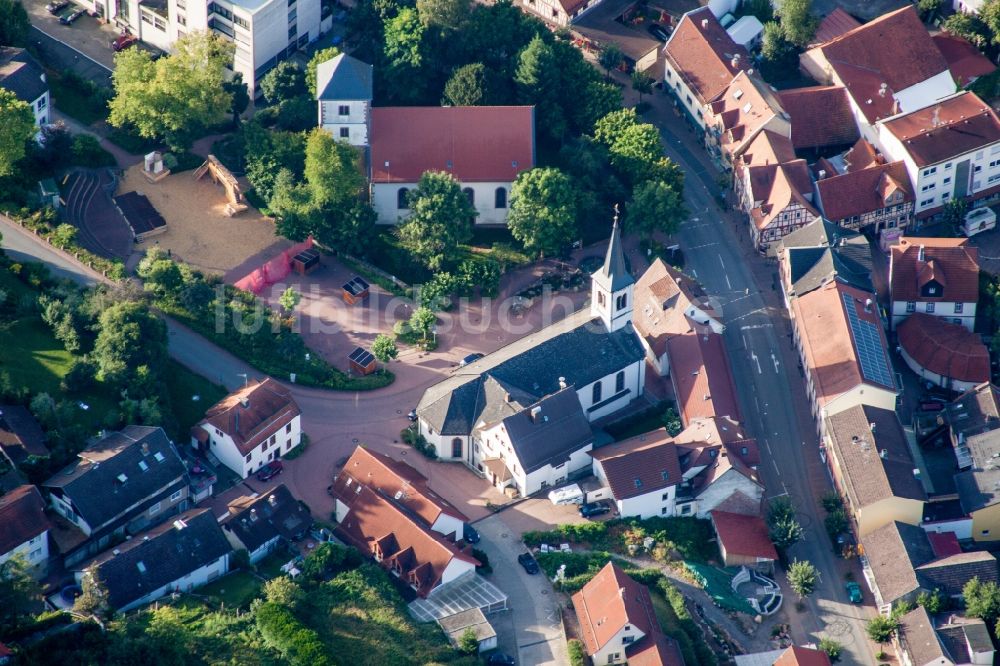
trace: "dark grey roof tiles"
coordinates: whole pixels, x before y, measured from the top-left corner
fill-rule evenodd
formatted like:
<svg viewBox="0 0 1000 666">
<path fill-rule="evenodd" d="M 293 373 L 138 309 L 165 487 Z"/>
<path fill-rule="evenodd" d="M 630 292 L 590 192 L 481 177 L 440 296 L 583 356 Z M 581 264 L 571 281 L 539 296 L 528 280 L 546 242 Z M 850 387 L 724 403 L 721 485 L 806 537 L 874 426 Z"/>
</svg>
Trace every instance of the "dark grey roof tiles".
<svg viewBox="0 0 1000 666">
<path fill-rule="evenodd" d="M 23 49 L 10 47 L 0 47 L 0 86 L 11 91 L 21 100 L 31 104 L 45 93 L 49 88 L 44 78 L 44 71 L 35 59 Z"/>
<path fill-rule="evenodd" d="M 526 474 L 541 468 L 548 464 L 557 465 L 568 460 L 572 453 L 579 450 L 593 439 L 591 428 L 574 388 L 568 387 L 503 420 L 514 451 Z"/>
<path fill-rule="evenodd" d="M 372 100 L 373 66 L 345 54 L 341 54 L 317 66 L 317 100 L 336 100 Z"/>
</svg>

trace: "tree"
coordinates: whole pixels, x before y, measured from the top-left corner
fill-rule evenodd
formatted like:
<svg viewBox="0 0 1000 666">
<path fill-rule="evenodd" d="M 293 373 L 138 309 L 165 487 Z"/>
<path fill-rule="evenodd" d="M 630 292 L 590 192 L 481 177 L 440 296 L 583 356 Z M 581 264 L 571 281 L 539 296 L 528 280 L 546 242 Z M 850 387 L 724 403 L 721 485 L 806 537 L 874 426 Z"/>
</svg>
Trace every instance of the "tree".
<svg viewBox="0 0 1000 666">
<path fill-rule="evenodd" d="M 337 56 L 341 53 L 340 49 L 336 47 L 327 47 L 316 51 L 310 59 L 305 72 L 305 78 L 308 92 L 312 98 L 316 98 L 317 94 L 317 75 L 316 73 L 318 65 Z"/>
<path fill-rule="evenodd" d="M 634 108 L 616 110 L 607 114 L 596 122 L 594 128 L 594 138 L 607 147 L 611 164 L 621 174 L 622 178 L 634 186 L 644 181 L 658 177 L 681 193 L 683 180 L 682 174 L 676 166 L 664 157 L 662 141 L 659 131 L 653 124 L 640 123 Z"/>
<path fill-rule="evenodd" d="M 768 506 L 767 520 L 769 524 L 775 522 L 785 519 L 794 519 L 795 515 L 795 510 L 790 498 L 786 495 L 782 495 L 771 500 Z"/>
<path fill-rule="evenodd" d="M 761 54 L 764 59 L 771 62 L 775 62 L 779 61 L 787 55 L 791 47 L 780 24 L 776 20 L 765 23 L 762 35 Z"/>
<path fill-rule="evenodd" d="M 459 106 L 473 106 L 497 104 L 503 101 L 502 97 L 499 93 L 502 83 L 496 73 L 489 69 L 482 63 L 471 63 L 455 69 L 446 83 L 443 91 L 442 105 Z"/>
<path fill-rule="evenodd" d="M 413 254 L 416 259 L 433 271 L 440 270 L 457 256 L 458 246 L 471 238 L 473 220 L 477 214 L 471 202 L 459 183 L 451 174 L 443 172 L 425 172 L 421 177 L 416 188 L 408 194 L 408 203 L 411 213 L 397 229 L 401 245 Z"/>
<path fill-rule="evenodd" d="M 968 201 L 964 198 L 959 197 L 951 200 L 946 203 L 944 207 L 943 216 L 945 222 L 958 232 L 963 224 L 965 216 L 968 210 Z"/>
<path fill-rule="evenodd" d="M 306 143 L 304 176 L 311 192 L 311 202 L 318 207 L 325 208 L 347 204 L 357 199 L 365 185 L 365 179 L 358 165 L 360 157 L 358 150 L 346 142 L 335 140 L 328 132 L 316 127 L 310 132 Z"/>
<path fill-rule="evenodd" d="M 1000 588 L 994 581 L 983 582 L 976 576 L 964 584 L 962 595 L 965 601 L 967 616 L 982 619 L 989 624 L 993 624 L 1000 616 Z"/>
<path fill-rule="evenodd" d="M 652 92 L 654 80 L 651 76 L 637 69 L 631 74 L 631 81 L 632 87 L 639 95 L 639 102 L 642 103 L 642 94 L 648 94 Z"/>
<path fill-rule="evenodd" d="M 22 619 L 30 614 L 33 606 L 40 597 L 40 589 L 38 584 L 31 576 L 29 566 L 23 555 L 17 554 L 0 564 L 0 627 L 10 629 L 19 625 Z"/>
<path fill-rule="evenodd" d="M 121 302 L 113 305 L 102 312 L 98 321 L 99 332 L 94 347 L 93 358 L 99 369 L 99 375 L 102 380 L 110 379 L 116 383 L 123 383 L 127 379 L 134 376 L 144 366 L 158 374 L 167 360 L 167 342 L 166 329 L 163 321 L 153 315 L 144 304 L 132 302 Z"/>
<path fill-rule="evenodd" d="M 944 0 L 918 0 L 916 4 L 922 21 L 928 22 L 937 15 L 939 11 L 944 7 Z"/>
<path fill-rule="evenodd" d="M 183 37 L 174 44 L 175 53 L 154 62 L 149 53 L 141 49 L 129 49 L 116 55 L 113 77 L 114 96 L 110 102 L 109 123 L 116 127 L 131 126 L 143 137 L 154 139 L 162 138 L 175 150 L 184 150 L 203 129 L 221 122 L 233 107 L 233 94 L 225 89 L 227 67 L 232 65 L 234 45 L 209 32 L 196 32 Z"/>
<path fill-rule="evenodd" d="M 687 211 L 679 194 L 665 182 L 652 180 L 641 184 L 635 188 L 632 200 L 626 208 L 625 225 L 629 231 L 637 232 L 645 238 L 649 238 L 657 231 L 670 235 L 676 233 L 687 216 Z"/>
<path fill-rule="evenodd" d="M 612 70 L 617 70 L 624 63 L 625 59 L 624 54 L 617 45 L 611 43 L 601 51 L 598 59 L 600 64 L 605 70 L 609 79 Z"/>
<path fill-rule="evenodd" d="M 99 577 L 95 567 L 85 571 L 81 581 L 81 594 L 74 600 L 73 612 L 86 616 L 96 616 L 100 618 L 107 618 L 111 611 L 108 601 L 108 591 Z"/>
<path fill-rule="evenodd" d="M 30 23 L 27 13 L 20 0 L 0 0 L 0 44 L 18 47 L 28 46 L 30 33 Z"/>
<path fill-rule="evenodd" d="M 558 169 L 549 167 L 533 169 L 519 174 L 512 188 L 508 224 L 513 236 L 524 244 L 526 249 L 544 254 L 555 254 L 578 237 L 576 191 L 570 178 Z"/>
<path fill-rule="evenodd" d="M 479 641 L 475 630 L 471 627 L 468 627 L 459 637 L 457 643 L 458 649 L 460 653 L 471 655 L 478 653 L 479 649 Z"/>
<path fill-rule="evenodd" d="M 963 38 L 982 49 L 991 42 L 991 28 L 978 16 L 960 11 L 948 17 L 941 26 L 945 31 Z M 992 40 L 997 39 L 993 35 Z"/>
<path fill-rule="evenodd" d="M 849 520 L 845 509 L 835 509 L 827 514 L 824 519 L 824 526 L 831 540 L 836 540 L 837 536 L 845 532 L 849 529 Z"/>
<path fill-rule="evenodd" d="M 455 32 L 464 26 L 471 11 L 470 0 L 416 0 L 416 8 L 422 24 L 426 27 L 434 27 L 446 33 Z"/>
<path fill-rule="evenodd" d="M 769 526 L 769 537 L 776 547 L 784 551 L 799 541 L 803 535 L 803 528 L 795 518 L 795 513 L 793 505 L 787 496 L 782 496 L 771 501 L 768 510 L 767 522 Z"/>
<path fill-rule="evenodd" d="M 980 20 L 984 23 L 988 30 L 994 44 L 1000 44 L 1000 0 L 985 0 L 978 13 Z"/>
<path fill-rule="evenodd" d="M 285 289 L 279 298 L 279 303 L 284 310 L 288 312 L 292 312 L 301 300 L 301 295 L 292 287 L 290 286 Z"/>
<path fill-rule="evenodd" d="M 839 661 L 843 648 L 842 644 L 832 639 L 824 637 L 819 642 L 818 647 L 820 651 L 826 653 L 832 663 L 835 663 Z"/>
<path fill-rule="evenodd" d="M 899 628 L 899 620 L 894 617 L 888 617 L 881 615 L 877 615 L 867 622 L 865 629 L 869 638 L 881 646 L 891 641 L 892 638 Z"/>
<path fill-rule="evenodd" d="M 400 10 L 396 16 L 385 22 L 384 57 L 386 65 L 384 74 L 381 80 L 386 94 L 401 102 L 416 103 L 423 99 L 427 77 L 423 70 L 424 58 L 424 27 L 415 8 L 407 7 Z"/>
<path fill-rule="evenodd" d="M 916 601 L 917 605 L 925 608 L 929 614 L 933 615 L 944 611 L 948 609 L 950 605 L 950 598 L 939 590 L 935 590 L 932 592 L 921 591 L 918 595 Z"/>
<path fill-rule="evenodd" d="M 787 574 L 789 585 L 796 593 L 801 598 L 811 595 L 820 578 L 820 574 L 814 565 L 807 561 L 794 560 L 790 566 Z"/>
<path fill-rule="evenodd" d="M 183 285 L 183 277 L 177 264 L 167 257 L 166 253 L 158 248 L 153 247 L 148 250 L 146 255 L 139 263 L 136 268 L 136 275 L 144 280 L 144 287 L 147 291 L 151 291 L 162 297 L 176 294 Z"/>
<path fill-rule="evenodd" d="M 305 599 L 305 594 L 301 587 L 290 578 L 286 576 L 279 576 L 266 582 L 263 589 L 265 599 L 269 602 L 275 603 L 290 609 L 294 611 L 299 604 Z"/>
<path fill-rule="evenodd" d="M 408 322 L 412 330 L 420 332 L 424 341 L 426 341 L 429 334 L 436 323 L 437 317 L 433 311 L 426 307 L 419 307 L 414 310 Z"/>
<path fill-rule="evenodd" d="M 27 143 L 35 134 L 34 116 L 30 106 L 25 102 L 18 99 L 13 93 L 4 88 L 0 88 L 0 177 L 14 174 L 16 163 L 25 156 Z M 19 8 L 21 3 L 16 3 Z"/>
<path fill-rule="evenodd" d="M 248 108 L 250 100 L 247 86 L 243 79 L 242 73 L 236 72 L 231 80 L 227 81 L 224 85 L 225 91 L 232 96 L 232 100 L 230 110 L 233 116 L 233 126 L 239 126 L 241 114 Z"/>
<path fill-rule="evenodd" d="M 372 353 L 379 362 L 387 363 L 391 360 L 397 358 L 398 352 L 395 342 L 392 337 L 382 334 L 378 334 L 374 340 L 372 346 Z"/>
<path fill-rule="evenodd" d="M 800 48 L 804 48 L 812 38 L 818 24 L 811 14 L 811 0 L 782 0 L 779 12 L 781 26 L 787 41 Z"/>
<path fill-rule="evenodd" d="M 271 104 L 279 104 L 285 101 L 305 95 L 308 90 L 304 73 L 298 64 L 291 60 L 285 60 L 280 62 L 264 76 L 260 83 L 261 91 L 266 101 Z"/>
<path fill-rule="evenodd" d="M 541 134 L 548 139 L 560 142 L 567 129 L 567 121 L 560 97 L 561 78 L 559 64 L 552 46 L 547 43 L 537 34 L 518 56 L 518 62 L 514 79 L 521 103 L 536 106 L 535 117 Z"/>
</svg>

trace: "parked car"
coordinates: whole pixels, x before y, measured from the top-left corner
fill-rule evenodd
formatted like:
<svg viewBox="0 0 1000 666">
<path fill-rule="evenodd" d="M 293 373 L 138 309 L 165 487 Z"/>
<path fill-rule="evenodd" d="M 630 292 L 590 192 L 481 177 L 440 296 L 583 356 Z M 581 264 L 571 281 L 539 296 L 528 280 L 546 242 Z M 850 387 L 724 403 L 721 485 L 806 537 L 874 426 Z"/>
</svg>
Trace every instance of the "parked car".
<svg viewBox="0 0 1000 666">
<path fill-rule="evenodd" d="M 477 530 L 469 524 L 465 524 L 463 528 L 463 540 L 469 544 L 475 544 L 479 542 L 481 538 Z"/>
<path fill-rule="evenodd" d="M 134 35 L 127 33 L 123 33 L 112 42 L 112 49 L 116 52 L 121 52 L 133 46 L 138 43 L 138 38 Z"/>
<path fill-rule="evenodd" d="M 283 469 L 283 465 L 280 460 L 276 460 L 267 464 L 258 470 L 256 476 L 257 480 L 264 482 L 268 481 L 281 473 Z"/>
<path fill-rule="evenodd" d="M 514 658 L 504 653 L 494 653 L 489 657 L 487 662 L 488 666 L 515 666 L 516 663 Z"/>
<path fill-rule="evenodd" d="M 859 584 L 854 581 L 850 581 L 845 584 L 849 599 L 852 603 L 861 604 L 863 600 L 862 592 Z"/>
<path fill-rule="evenodd" d="M 585 518 L 595 517 L 607 513 L 612 509 L 605 503 L 598 502 L 594 503 L 584 504 L 580 506 L 579 511 L 581 516 Z"/>
<path fill-rule="evenodd" d="M 87 12 L 84 8 L 79 8 L 74 10 L 69 13 L 64 15 L 59 19 L 62 24 L 66 25 L 70 25 Z"/>
<path fill-rule="evenodd" d="M 519 555 L 517 559 L 519 563 L 529 575 L 534 575 L 539 573 L 540 569 L 538 563 L 530 553 L 526 552 Z"/>
<path fill-rule="evenodd" d="M 417 414 L 415 409 L 411 409 L 409 413 L 407 415 L 408 420 L 411 422 L 416 422 L 418 418 Z"/>
<path fill-rule="evenodd" d="M 57 14 L 64 9 L 69 6 L 70 3 L 69 0 L 54 0 L 48 3 L 45 8 L 49 13 L 53 14 Z"/>
<path fill-rule="evenodd" d="M 648 32 L 653 36 L 661 41 L 667 42 L 670 36 L 668 31 L 662 26 L 656 23 L 651 23 L 647 28 Z"/>
<path fill-rule="evenodd" d="M 480 353 L 472 353 L 463 358 L 459 363 L 459 367 L 463 367 L 472 363 L 484 357 L 484 354 Z"/>
</svg>

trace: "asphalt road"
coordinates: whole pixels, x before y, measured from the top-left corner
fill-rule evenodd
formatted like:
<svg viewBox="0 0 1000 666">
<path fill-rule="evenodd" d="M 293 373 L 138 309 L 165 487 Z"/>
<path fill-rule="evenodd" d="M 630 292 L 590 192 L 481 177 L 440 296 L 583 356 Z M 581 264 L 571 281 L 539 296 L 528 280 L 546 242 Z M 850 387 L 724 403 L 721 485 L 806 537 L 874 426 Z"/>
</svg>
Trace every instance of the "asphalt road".
<svg viewBox="0 0 1000 666">
<path fill-rule="evenodd" d="M 696 155 L 678 138 L 688 131 L 672 113 L 658 115 L 669 120 L 659 123 L 669 157 L 677 162 L 686 172 L 685 198 L 692 215 L 679 234 L 686 261 L 685 269 L 701 282 L 708 294 L 718 299 L 726 326 L 724 335 L 746 427 L 761 445 L 762 461 L 759 470 L 766 485 L 768 498 L 786 494 L 792 499 L 805 532 L 804 540 L 790 549 L 790 557 L 812 562 L 821 572 L 821 582 L 807 604 L 807 611 L 799 614 L 793 606 L 794 596 L 786 599 L 786 612 L 791 618 L 793 633 L 806 633 L 812 642 L 828 636 L 844 645 L 842 663 L 871 664 L 875 660 L 864 632 L 864 620 L 872 614 L 872 608 L 848 604 L 843 585 L 846 565 L 833 554 L 815 494 L 816 487 L 831 487 L 819 460 L 815 428 L 809 417 L 805 387 L 788 334 L 787 316 L 771 283 L 776 267 L 762 271 L 764 258 L 748 255 L 746 238 L 740 239 L 715 197 L 719 192 L 717 172 L 704 164 L 704 156 Z"/>
</svg>

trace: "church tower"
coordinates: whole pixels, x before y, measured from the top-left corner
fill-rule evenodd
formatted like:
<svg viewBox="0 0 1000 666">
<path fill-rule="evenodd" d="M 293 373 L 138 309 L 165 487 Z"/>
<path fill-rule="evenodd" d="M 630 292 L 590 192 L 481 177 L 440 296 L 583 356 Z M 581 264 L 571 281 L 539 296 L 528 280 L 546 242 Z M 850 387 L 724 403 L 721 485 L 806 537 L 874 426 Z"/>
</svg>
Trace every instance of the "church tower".
<svg viewBox="0 0 1000 666">
<path fill-rule="evenodd" d="M 603 266 L 591 275 L 591 314 L 596 317 L 600 317 L 608 331 L 618 330 L 632 321 L 634 279 L 627 269 L 621 242 L 621 235 L 616 205 L 616 210 L 610 242 Z"/>
<path fill-rule="evenodd" d="M 370 145 L 371 108 L 373 96 L 373 66 L 345 54 L 340 55 L 318 64 L 316 71 L 317 85 L 316 99 L 318 104 L 319 126 L 331 134 L 335 139 L 348 142 L 353 146 L 364 148 Z"/>
</svg>

